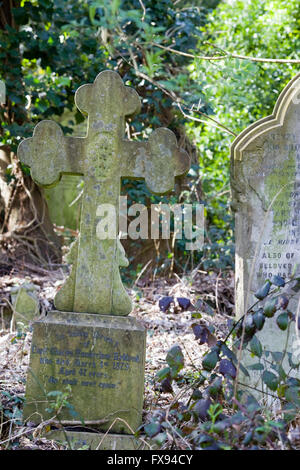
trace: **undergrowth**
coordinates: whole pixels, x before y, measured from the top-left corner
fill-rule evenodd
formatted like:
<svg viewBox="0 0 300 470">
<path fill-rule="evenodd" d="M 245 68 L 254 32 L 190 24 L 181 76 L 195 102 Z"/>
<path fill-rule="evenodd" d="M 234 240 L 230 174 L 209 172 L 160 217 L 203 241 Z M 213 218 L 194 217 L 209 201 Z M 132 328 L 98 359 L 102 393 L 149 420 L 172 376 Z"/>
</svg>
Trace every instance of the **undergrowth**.
<svg viewBox="0 0 300 470">
<path fill-rule="evenodd" d="M 201 313 L 191 313 L 195 320 L 193 331 L 199 346 L 207 344 L 208 349 L 203 357 L 201 369 L 192 374 L 184 370 L 184 356 L 180 345 L 174 345 L 167 354 L 165 367 L 157 373 L 156 379 L 160 386 L 160 393 L 173 394 L 173 400 L 166 410 L 156 410 L 144 426 L 144 431 L 161 449 L 205 449 L 209 450 L 282 449 L 299 449 L 300 397 L 300 381 L 297 377 L 300 363 L 300 342 L 296 338 L 292 344 L 293 352 L 287 350 L 293 326 L 298 332 L 299 320 L 289 308 L 289 299 L 282 289 L 290 282 L 294 291 L 299 290 L 299 279 L 285 280 L 278 276 L 273 276 L 256 293 L 257 302 L 236 322 L 229 326 L 228 335 L 222 340 L 217 340 L 212 332 L 213 326 L 201 321 Z M 264 328 L 268 328 L 269 321 L 276 321 L 277 327 L 286 333 L 285 345 L 282 351 L 268 351 L 257 335 Z M 251 364 L 245 367 L 242 360 L 251 357 Z M 253 375 L 260 386 L 253 386 Z M 175 386 L 177 390 L 176 396 L 174 390 Z"/>
<path fill-rule="evenodd" d="M 203 314 L 200 308 L 190 312 L 195 343 L 202 358 L 201 367 L 192 369 L 186 367 L 182 347 L 176 344 L 167 353 L 165 366 L 155 374 L 152 386 L 156 395 L 168 394 L 168 404 L 147 412 L 146 420 L 136 434 L 137 439 L 147 438 L 148 445 L 161 449 L 223 450 L 300 449 L 300 391 L 299 368 L 300 350 L 298 336 L 299 322 L 285 288 L 289 285 L 293 293 L 299 290 L 299 278 L 285 280 L 278 276 L 273 276 L 255 294 L 257 300 L 238 321 L 228 320 L 227 332 L 222 331 L 222 338 L 216 336 L 213 316 Z M 22 413 L 24 399 L 22 395 L 2 388 L 0 406 L 0 445 L 2 449 L 24 448 L 23 437 L 33 446 L 37 437 L 50 430 L 54 422 L 59 425 L 61 412 L 69 411 L 73 416 L 76 412 L 70 403 L 72 390 L 51 392 L 47 398 L 53 421 L 49 420 L 37 426 L 23 422 Z M 285 334 L 284 346 L 281 351 L 269 351 L 264 344 L 262 332 L 270 326 L 270 322 L 275 322 L 278 329 Z M 160 309 L 165 312 L 172 307 L 172 297 L 162 297 L 159 302 Z M 190 304 L 189 299 L 177 298 L 181 310 L 189 310 Z M 23 334 L 15 336 L 14 341 L 22 341 Z M 66 448 L 72 448 L 66 434 Z M 253 386 L 253 373 L 259 385 Z M 289 341 L 294 336 L 291 350 Z"/>
</svg>

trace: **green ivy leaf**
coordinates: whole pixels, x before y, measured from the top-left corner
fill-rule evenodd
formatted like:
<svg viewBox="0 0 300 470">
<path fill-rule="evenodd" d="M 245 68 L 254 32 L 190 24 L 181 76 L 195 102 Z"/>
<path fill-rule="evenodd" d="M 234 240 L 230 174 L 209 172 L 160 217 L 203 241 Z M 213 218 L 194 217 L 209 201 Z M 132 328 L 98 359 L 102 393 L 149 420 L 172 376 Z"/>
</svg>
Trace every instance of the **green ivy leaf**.
<svg viewBox="0 0 300 470">
<path fill-rule="evenodd" d="M 170 367 L 166 367 L 156 373 L 155 378 L 156 376 L 157 380 L 161 381 L 170 376 L 171 375 L 171 371 Z"/>
<path fill-rule="evenodd" d="M 285 330 L 287 329 L 289 321 L 288 313 L 287 312 L 283 312 L 277 317 L 276 322 L 279 328 L 284 331 Z"/>
<path fill-rule="evenodd" d="M 285 281 L 282 277 L 277 275 L 273 275 L 271 279 L 271 283 L 279 287 L 284 287 L 285 285 Z"/>
<path fill-rule="evenodd" d="M 236 379 L 237 370 L 233 363 L 230 360 L 226 359 L 222 359 L 220 362 L 219 372 L 224 376 L 228 376 L 234 379 L 235 377 Z"/>
<path fill-rule="evenodd" d="M 279 351 L 272 351 L 269 353 L 271 353 L 273 361 L 277 363 L 277 364 L 281 363 L 283 359 L 283 354 L 284 356 L 283 352 Z"/>
<path fill-rule="evenodd" d="M 173 390 L 171 381 L 170 377 L 166 377 L 166 378 L 162 380 L 161 385 L 161 391 L 164 393 L 173 393 Z"/>
<path fill-rule="evenodd" d="M 276 299 L 273 299 L 266 302 L 263 308 L 264 315 L 269 318 L 273 317 L 277 309 L 276 304 Z"/>
<path fill-rule="evenodd" d="M 261 342 L 259 340 L 256 335 L 253 337 L 250 342 L 250 349 L 253 354 L 258 357 L 261 358 L 263 350 Z"/>
<path fill-rule="evenodd" d="M 212 400 L 209 398 L 205 398 L 207 399 L 201 399 L 196 402 L 193 404 L 191 409 L 192 413 L 200 419 L 203 420 L 207 419 L 208 415 L 208 411 L 212 403 Z"/>
<path fill-rule="evenodd" d="M 270 287 L 271 285 L 269 281 L 267 281 L 261 288 L 257 290 L 255 294 L 254 294 L 257 299 L 262 300 L 267 296 L 270 290 Z"/>
<path fill-rule="evenodd" d="M 277 376 L 273 373 L 269 371 L 265 370 L 262 375 L 262 379 L 269 389 L 273 391 L 276 391 L 279 383 L 279 380 Z"/>
<path fill-rule="evenodd" d="M 144 426 L 144 429 L 146 433 L 149 437 L 152 437 L 159 433 L 161 430 L 161 424 L 157 422 L 153 421 Z"/>
<path fill-rule="evenodd" d="M 208 389 L 208 392 L 210 396 L 215 398 L 221 392 L 222 388 L 222 378 L 220 377 L 216 377 L 211 384 Z"/>
<path fill-rule="evenodd" d="M 202 366 L 205 370 L 210 371 L 214 369 L 219 359 L 219 354 L 215 351 L 211 351 L 203 358 L 202 362 Z"/>
<path fill-rule="evenodd" d="M 285 371 L 281 365 L 280 363 L 278 367 L 278 372 L 280 380 L 285 381 L 285 380 L 287 377 L 287 375 Z"/>
<path fill-rule="evenodd" d="M 299 387 L 288 387 L 285 391 L 285 393 L 284 394 L 287 401 L 294 404 L 298 406 L 300 406 L 300 391 Z"/>
<path fill-rule="evenodd" d="M 240 362 L 240 366 L 239 366 L 241 371 L 245 376 L 249 378 L 250 376 L 250 375 L 247 370 L 246 367 L 244 367 Z"/>
<path fill-rule="evenodd" d="M 183 368 L 184 364 L 184 357 L 181 349 L 179 345 L 175 345 L 168 351 L 167 355 L 166 360 L 171 369 L 173 377 L 177 375 L 179 371 Z"/>
<path fill-rule="evenodd" d="M 225 357 L 226 356 L 229 359 L 233 361 L 235 363 L 237 363 L 237 359 L 236 354 L 227 347 L 226 344 L 222 343 L 221 347 L 221 351 Z"/>
<path fill-rule="evenodd" d="M 262 330 L 263 327 L 265 322 L 265 317 L 263 313 L 263 309 L 260 309 L 254 313 L 253 316 L 253 320 L 256 327 L 259 331 Z"/>
<path fill-rule="evenodd" d="M 255 329 L 256 329 L 254 322 L 253 316 L 251 314 L 247 314 L 244 320 L 245 333 L 248 335 L 251 335 L 255 333 Z"/>
</svg>

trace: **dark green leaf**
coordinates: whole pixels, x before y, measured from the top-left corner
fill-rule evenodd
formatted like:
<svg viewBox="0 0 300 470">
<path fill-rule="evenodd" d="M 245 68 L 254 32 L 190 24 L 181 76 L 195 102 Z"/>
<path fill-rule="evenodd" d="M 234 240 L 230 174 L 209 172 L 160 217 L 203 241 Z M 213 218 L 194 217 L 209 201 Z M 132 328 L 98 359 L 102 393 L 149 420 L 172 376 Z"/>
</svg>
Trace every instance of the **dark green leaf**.
<svg viewBox="0 0 300 470">
<path fill-rule="evenodd" d="M 264 314 L 265 316 L 269 318 L 273 317 L 275 312 L 276 312 L 277 308 L 276 303 L 276 299 L 273 299 L 266 302 L 263 308 Z"/>
<path fill-rule="evenodd" d="M 284 394 L 287 401 L 293 403 L 297 406 L 300 407 L 300 388 L 298 387 L 289 387 L 285 390 L 285 394 Z"/>
<path fill-rule="evenodd" d="M 256 328 L 254 322 L 253 316 L 250 314 L 249 314 L 245 317 L 244 322 L 245 333 L 249 335 L 254 334 Z"/>
<path fill-rule="evenodd" d="M 206 420 L 208 417 L 208 411 L 212 402 L 210 398 L 206 398 L 208 399 L 201 399 L 196 402 L 195 403 L 192 407 L 191 410 L 195 416 L 196 415 L 199 419 L 203 420 Z"/>
<path fill-rule="evenodd" d="M 226 344 L 222 343 L 221 347 L 221 351 L 225 357 L 226 356 L 229 359 L 233 361 L 235 363 L 237 363 L 237 359 L 236 355 L 233 351 L 228 348 Z"/>
<path fill-rule="evenodd" d="M 289 300 L 287 296 L 283 294 L 279 296 L 277 300 L 277 305 L 279 309 L 286 309 L 289 303 Z"/>
<path fill-rule="evenodd" d="M 222 378 L 220 377 L 216 377 L 208 388 L 208 392 L 211 397 L 216 398 L 218 394 L 222 391 Z"/>
<path fill-rule="evenodd" d="M 253 320 L 256 327 L 259 331 L 263 328 L 265 321 L 265 317 L 263 313 L 263 309 L 260 309 L 254 313 L 253 316 Z"/>
<path fill-rule="evenodd" d="M 276 322 L 279 328 L 284 331 L 285 330 L 287 329 L 289 321 L 289 317 L 287 312 L 282 312 L 284 313 L 279 314 L 276 320 Z"/>
<path fill-rule="evenodd" d="M 171 373 L 171 371 L 170 367 L 166 367 L 156 373 L 156 378 L 160 381 L 164 380 L 165 378 L 170 377 Z"/>
<path fill-rule="evenodd" d="M 177 298 L 177 301 L 182 310 L 187 310 L 191 305 L 191 303 L 189 299 L 188 298 L 184 298 L 181 297 Z"/>
<path fill-rule="evenodd" d="M 166 360 L 172 371 L 172 375 L 174 376 L 175 375 L 183 368 L 184 364 L 184 357 L 181 349 L 179 345 L 175 345 L 168 351 L 167 355 Z"/>
<path fill-rule="evenodd" d="M 250 375 L 247 370 L 246 367 L 245 368 L 241 362 L 239 366 L 241 371 L 246 377 L 248 377 L 249 379 Z"/>
<path fill-rule="evenodd" d="M 232 362 L 227 359 L 223 359 L 220 361 L 219 372 L 223 375 L 232 377 L 233 379 L 236 378 L 236 372 L 237 372 L 236 368 L 233 364 Z"/>
<path fill-rule="evenodd" d="M 280 363 L 278 367 L 278 372 L 280 380 L 284 381 L 287 377 L 287 375 L 284 369 Z"/>
<path fill-rule="evenodd" d="M 277 275 L 273 275 L 271 279 L 271 283 L 279 287 L 281 287 L 285 286 L 285 281 L 281 276 Z"/>
<path fill-rule="evenodd" d="M 202 366 L 205 370 L 210 371 L 214 369 L 219 359 L 219 354 L 215 351 L 211 351 L 203 358 L 202 362 Z"/>
<path fill-rule="evenodd" d="M 258 300 L 263 300 L 268 294 L 270 290 L 271 283 L 268 281 L 258 290 L 257 290 L 255 294 L 254 294 L 256 298 L 260 299 Z"/>
<path fill-rule="evenodd" d="M 152 437 L 159 433 L 161 430 L 161 424 L 157 422 L 153 421 L 144 426 L 144 429 L 146 433 L 149 437 Z"/>
<path fill-rule="evenodd" d="M 260 358 L 262 355 L 263 350 L 261 342 L 259 340 L 256 335 L 251 339 L 250 344 L 250 349 L 252 353 L 256 356 Z"/>
<path fill-rule="evenodd" d="M 161 385 L 161 389 L 163 393 L 173 393 L 173 387 L 172 389 L 171 379 L 168 377 L 166 377 L 166 378 L 162 380 Z"/>
<path fill-rule="evenodd" d="M 165 312 L 169 309 L 171 304 L 174 303 L 174 298 L 169 296 L 168 296 L 161 298 L 159 301 L 159 307 L 161 311 Z"/>
<path fill-rule="evenodd" d="M 265 384 L 267 385 L 270 390 L 275 391 L 276 391 L 279 383 L 278 377 L 273 373 L 269 371 L 265 370 L 262 375 L 262 379 Z"/>
<path fill-rule="evenodd" d="M 272 358 L 277 364 L 280 363 L 281 363 L 283 356 L 283 352 L 279 351 L 271 351 Z"/>
</svg>

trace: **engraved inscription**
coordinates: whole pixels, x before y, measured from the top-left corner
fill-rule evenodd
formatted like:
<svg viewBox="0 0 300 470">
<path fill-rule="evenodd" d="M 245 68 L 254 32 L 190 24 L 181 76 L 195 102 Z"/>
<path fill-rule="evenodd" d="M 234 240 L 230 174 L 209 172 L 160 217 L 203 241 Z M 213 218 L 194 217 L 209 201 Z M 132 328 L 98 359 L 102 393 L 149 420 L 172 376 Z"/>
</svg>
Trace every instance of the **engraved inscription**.
<svg viewBox="0 0 300 470">
<path fill-rule="evenodd" d="M 42 347 L 33 342 L 31 351 L 33 356 L 38 356 L 40 365 L 52 366 L 53 373 L 44 376 L 46 380 L 49 384 L 60 385 L 70 385 L 76 387 L 80 387 L 97 388 L 102 390 L 109 389 L 117 389 L 120 382 L 115 380 L 116 376 L 112 371 L 118 371 L 118 378 L 122 378 L 122 374 L 127 374 L 131 371 L 134 364 L 141 364 L 142 358 L 138 355 L 130 355 L 128 352 L 120 350 L 119 342 L 112 337 L 106 334 L 101 331 L 89 328 L 79 328 L 74 326 L 72 327 L 61 327 L 61 331 L 54 336 L 59 345 L 51 347 Z M 69 343 L 68 338 L 72 338 L 72 348 L 66 347 Z M 74 339 L 78 341 L 75 346 Z M 48 372 L 51 369 L 47 367 Z"/>
<path fill-rule="evenodd" d="M 300 259 L 300 149 L 299 136 L 294 132 L 272 132 L 268 136 L 264 146 L 266 162 L 263 166 L 262 176 L 264 180 L 263 185 L 267 206 L 273 203 L 269 211 L 266 235 L 263 239 L 256 265 L 256 273 L 257 285 L 261 285 L 265 279 L 270 278 L 274 275 L 278 275 L 285 279 L 291 277 L 294 273 L 299 271 Z"/>
</svg>

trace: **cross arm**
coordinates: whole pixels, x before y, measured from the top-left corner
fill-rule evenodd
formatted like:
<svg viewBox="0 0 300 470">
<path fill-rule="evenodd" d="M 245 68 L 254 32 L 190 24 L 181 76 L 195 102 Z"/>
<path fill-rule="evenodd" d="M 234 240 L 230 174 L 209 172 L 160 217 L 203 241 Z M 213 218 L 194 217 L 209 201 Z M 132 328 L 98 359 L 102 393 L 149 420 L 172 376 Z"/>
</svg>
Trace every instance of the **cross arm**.
<svg viewBox="0 0 300 470">
<path fill-rule="evenodd" d="M 174 186 L 174 177 L 185 174 L 190 169 L 190 157 L 184 150 L 179 148 L 177 144 L 177 140 L 173 132 L 166 128 L 159 128 L 152 134 L 147 142 L 141 142 L 123 141 L 122 150 L 122 159 L 121 176 L 135 178 L 145 178 L 147 186 L 153 193 L 162 194 L 171 190 Z"/>
<path fill-rule="evenodd" d="M 43 186 L 53 186 L 59 181 L 63 173 L 78 174 L 83 174 L 83 163 L 81 159 L 84 155 L 85 138 L 77 137 L 65 137 L 60 126 L 53 121 L 46 120 L 39 123 L 35 128 L 33 133 L 33 137 L 28 138 L 21 142 L 18 148 L 18 156 L 21 162 L 27 165 L 31 168 L 31 174 L 34 181 Z"/>
</svg>

